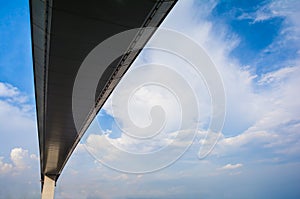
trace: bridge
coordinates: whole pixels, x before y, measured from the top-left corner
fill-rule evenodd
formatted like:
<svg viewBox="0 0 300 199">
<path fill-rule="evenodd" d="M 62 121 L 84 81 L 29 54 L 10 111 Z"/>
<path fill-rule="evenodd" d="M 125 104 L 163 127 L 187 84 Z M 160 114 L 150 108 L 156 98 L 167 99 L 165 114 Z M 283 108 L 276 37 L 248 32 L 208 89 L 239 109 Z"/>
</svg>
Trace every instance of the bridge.
<svg viewBox="0 0 300 199">
<path fill-rule="evenodd" d="M 83 1 L 65 0 L 30 0 L 31 31 L 34 72 L 34 78 L 38 131 L 40 155 L 40 163 L 42 194 L 42 199 L 54 198 L 55 184 L 72 153 L 95 116 L 132 63 L 141 51 L 125 51 L 123 55 L 108 66 L 98 66 L 104 67 L 97 88 L 94 106 L 89 110 L 82 110 L 83 117 L 79 122 L 80 128 L 75 127 L 72 111 L 72 92 L 75 79 L 80 66 L 87 55 L 93 48 L 106 39 L 120 32 L 135 28 L 146 27 L 158 27 L 178 0 L 87 0 Z M 143 35 L 148 41 L 152 34 Z M 134 41 L 138 35 L 134 35 L 130 40 Z"/>
</svg>

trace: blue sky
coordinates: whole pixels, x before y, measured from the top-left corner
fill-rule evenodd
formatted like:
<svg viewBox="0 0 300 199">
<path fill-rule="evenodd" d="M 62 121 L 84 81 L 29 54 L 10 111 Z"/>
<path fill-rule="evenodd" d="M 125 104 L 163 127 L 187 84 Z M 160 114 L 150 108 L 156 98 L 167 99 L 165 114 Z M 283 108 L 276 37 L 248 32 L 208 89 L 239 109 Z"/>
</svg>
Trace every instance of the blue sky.
<svg viewBox="0 0 300 199">
<path fill-rule="evenodd" d="M 114 125 L 116 119 L 126 123 L 124 118 L 114 118 L 109 100 L 78 146 L 57 183 L 56 198 L 203 198 L 211 199 L 222 198 L 300 198 L 300 192 L 298 187 L 300 179 L 300 112 L 299 91 L 300 78 L 300 28 L 299 15 L 300 3 L 296 0 L 253 1 L 223 0 L 180 0 L 162 26 L 178 31 L 191 38 L 203 48 L 213 61 L 223 80 L 226 96 L 226 118 L 220 139 L 212 152 L 202 160 L 197 159 L 197 153 L 202 142 L 205 124 L 198 129 L 195 141 L 189 149 L 178 161 L 166 168 L 149 174 L 131 174 L 115 171 L 97 161 L 97 156 L 88 152 L 87 147 L 93 147 L 95 135 L 105 137 L 116 145 L 130 151 L 150 149 L 126 138 Z M 38 198 L 40 193 L 38 148 L 35 113 L 28 1 L 0 1 L 0 156 L 0 198 Z M 185 63 L 167 54 L 145 49 L 132 68 L 152 62 L 170 65 L 176 71 L 186 76 L 199 98 L 200 110 L 203 115 L 200 122 L 207 123 L 208 94 L 202 81 L 195 79 Z M 133 120 L 141 124 L 147 124 L 149 118 L 145 117 L 145 112 L 156 103 L 166 107 L 167 113 L 171 113 L 169 131 L 172 131 L 178 122 L 176 112 L 171 112 L 177 108 L 168 94 L 158 88 L 143 88 L 136 95 L 137 108 L 132 111 Z M 141 78 L 157 74 L 148 70 Z M 116 155 L 112 150 L 108 155 L 112 160 Z M 140 104 L 145 105 L 145 109 L 139 108 Z M 162 142 L 150 147 L 159 147 Z M 102 133 L 98 127 L 99 120 Z"/>
</svg>

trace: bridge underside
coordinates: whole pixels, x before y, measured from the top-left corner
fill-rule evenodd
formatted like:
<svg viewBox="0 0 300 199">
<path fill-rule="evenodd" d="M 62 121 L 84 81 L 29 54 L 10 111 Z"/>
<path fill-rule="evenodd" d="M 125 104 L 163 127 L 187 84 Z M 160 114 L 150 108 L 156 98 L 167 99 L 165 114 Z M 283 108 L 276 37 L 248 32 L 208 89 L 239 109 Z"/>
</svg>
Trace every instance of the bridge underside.
<svg viewBox="0 0 300 199">
<path fill-rule="evenodd" d="M 90 110 L 83 110 L 84 118 L 80 123 L 81 128 L 78 132 L 75 127 L 72 112 L 72 92 L 75 78 L 79 68 L 84 59 L 92 49 L 104 40 L 116 34 L 129 29 L 149 26 L 157 27 L 162 21 L 175 4 L 176 0 L 89 0 L 82 1 L 65 0 L 30 0 L 32 43 L 34 69 L 36 101 L 40 152 L 40 158 L 42 185 L 46 176 L 55 182 L 61 173 L 63 168 L 85 131 L 96 114 L 86 114 L 92 112 L 97 113 L 111 92 L 138 54 L 140 52 L 124 52 L 125 56 L 121 57 L 108 66 L 98 66 L 105 67 L 105 72 L 101 75 L 101 80 L 98 84 L 97 91 L 95 98 L 95 106 Z M 122 67 L 121 61 L 125 59 L 128 64 Z M 117 81 L 112 81 L 116 76 L 118 77 Z M 136 39 L 132 36 L 131 40 Z M 149 34 L 148 39 L 152 36 Z"/>
</svg>

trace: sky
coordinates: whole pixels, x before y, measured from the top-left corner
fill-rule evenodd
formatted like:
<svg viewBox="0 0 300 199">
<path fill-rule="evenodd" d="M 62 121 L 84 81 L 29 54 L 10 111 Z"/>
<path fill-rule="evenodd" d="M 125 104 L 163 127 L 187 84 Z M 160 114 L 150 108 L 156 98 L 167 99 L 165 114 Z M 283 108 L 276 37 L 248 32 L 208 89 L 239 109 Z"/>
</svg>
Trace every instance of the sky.
<svg viewBox="0 0 300 199">
<path fill-rule="evenodd" d="M 300 1 L 294 0 L 241 1 L 237 0 L 180 0 L 163 23 L 162 27 L 175 31 L 189 38 L 203 49 L 214 64 L 222 80 L 226 98 L 226 114 L 224 124 L 217 143 L 206 157 L 199 159 L 197 155 L 202 144 L 213 140 L 205 140 L 211 112 L 211 97 L 204 80 L 197 76 L 189 63 L 177 56 L 167 52 L 145 48 L 121 82 L 115 93 L 106 103 L 72 155 L 57 183 L 55 197 L 60 198 L 85 198 L 89 199 L 108 198 L 198 198 L 210 199 L 229 198 L 272 198 L 277 199 L 282 198 L 299 199 L 300 195 L 299 185 L 300 179 L 300 94 L 300 24 L 299 17 Z M 28 2 L 23 0 L 0 1 L 0 198 L 40 198 L 40 177 L 38 143 L 36 123 Z M 116 149 L 122 149 L 134 153 L 154 153 L 161 149 L 178 134 L 178 124 L 189 120 L 181 117 L 177 107 L 185 108 L 188 114 L 199 113 L 194 141 L 180 158 L 176 156 L 174 162 L 165 164 L 164 168 L 149 172 L 132 173 L 119 171 L 136 163 L 128 161 L 128 156 L 122 156 Z M 143 66 L 152 63 L 160 64 L 181 75 L 191 88 L 198 105 L 196 109 L 192 106 L 185 107 L 181 104 L 191 104 L 191 99 L 187 97 L 179 100 L 170 91 L 156 85 L 145 85 L 136 90 L 129 100 L 130 119 L 121 117 L 115 109 L 118 103 L 113 96 L 123 95 L 122 85 L 131 85 L 130 77 L 134 74 L 137 82 L 154 76 L 170 82 L 179 91 L 186 91 L 182 83 L 177 81 L 171 72 L 159 74 L 154 68 L 143 69 Z M 137 141 L 125 134 L 120 128 L 129 129 L 133 126 L 129 119 L 137 126 L 144 127 L 152 122 L 150 111 L 153 106 L 161 106 L 165 112 L 166 120 L 162 136 L 149 141 Z M 144 166 L 155 164 L 165 160 L 165 155 L 152 161 L 139 162 Z M 112 143 L 115 148 L 111 150 L 107 143 Z M 188 132 L 184 124 L 180 130 Z M 178 145 L 185 144 L 184 140 L 179 140 Z M 102 153 L 98 153 L 99 145 Z"/>
</svg>

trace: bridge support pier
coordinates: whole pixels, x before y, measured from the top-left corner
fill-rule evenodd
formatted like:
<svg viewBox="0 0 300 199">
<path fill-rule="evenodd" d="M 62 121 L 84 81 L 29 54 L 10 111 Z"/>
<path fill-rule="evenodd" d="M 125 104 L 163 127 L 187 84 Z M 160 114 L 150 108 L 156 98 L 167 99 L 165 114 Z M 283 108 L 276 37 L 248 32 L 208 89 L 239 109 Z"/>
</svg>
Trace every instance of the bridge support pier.
<svg viewBox="0 0 300 199">
<path fill-rule="evenodd" d="M 42 193 L 41 199 L 54 199 L 55 182 L 56 181 L 52 179 L 45 175 L 44 180 L 43 188 Z"/>
</svg>

